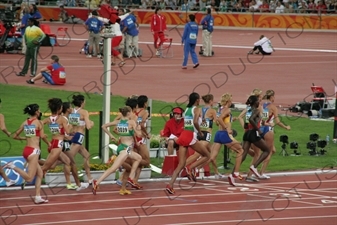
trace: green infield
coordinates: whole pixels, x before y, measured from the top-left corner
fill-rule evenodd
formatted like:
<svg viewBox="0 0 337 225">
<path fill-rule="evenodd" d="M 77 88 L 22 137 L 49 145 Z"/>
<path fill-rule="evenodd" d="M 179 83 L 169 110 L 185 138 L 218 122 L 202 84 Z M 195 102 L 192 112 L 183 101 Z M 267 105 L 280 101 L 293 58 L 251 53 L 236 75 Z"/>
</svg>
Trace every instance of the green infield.
<svg viewBox="0 0 337 225">
<path fill-rule="evenodd" d="M 337 145 L 330 142 L 324 149 L 328 151 L 323 155 L 317 156 L 310 156 L 308 152 L 307 146 L 310 134 L 317 133 L 323 140 L 328 135 L 332 138 L 333 122 L 327 121 L 313 121 L 307 118 L 292 116 L 282 116 L 282 122 L 291 126 L 291 130 L 287 131 L 277 126 L 275 128 L 275 144 L 277 151 L 270 163 L 266 171 L 289 171 L 326 168 L 336 164 L 337 154 Z M 74 92 L 46 89 L 36 87 L 16 86 L 0 84 L 0 97 L 2 101 L 0 111 L 5 117 L 6 126 L 9 131 L 13 133 L 27 117 L 23 112 L 23 108 L 27 105 L 33 103 L 39 104 L 41 112 L 45 113 L 49 112 L 47 106 L 47 99 L 55 97 L 61 98 L 64 101 L 71 101 L 74 94 L 79 94 L 78 92 Z M 0 157 L 13 156 L 20 156 L 25 143 L 8 138 L 4 133 L 0 133 Z M 93 155 L 97 156 L 99 148 L 99 132 L 100 128 L 98 115 L 91 115 L 90 119 L 94 122 L 95 126 L 89 132 L 89 152 Z M 86 100 L 85 108 L 90 112 L 97 112 L 102 110 L 103 100 L 103 96 L 99 94 L 92 94 L 80 93 L 85 96 Z M 289 138 L 289 143 L 293 142 L 297 142 L 299 146 L 298 152 L 302 154 L 298 156 L 291 156 L 295 152 L 287 144 L 287 150 L 289 156 L 284 156 L 280 155 L 282 143 L 279 140 L 280 135 L 286 134 Z M 153 100 L 152 114 L 166 114 L 177 104 Z M 152 135 L 158 135 L 168 117 L 166 116 L 154 115 L 151 120 L 151 131 Z M 111 112 L 117 112 L 119 107 L 124 105 L 126 97 L 116 96 L 111 96 Z M 243 133 L 243 131 L 238 122 L 234 122 L 233 127 L 238 133 L 237 140 L 241 141 Z M 248 155 L 246 160 L 241 167 L 242 172 L 247 171 L 252 158 Z M 46 146 L 43 142 L 41 146 L 42 153 L 42 157 L 46 158 L 48 153 Z M 223 163 L 223 150 L 218 157 L 217 161 L 219 168 Z M 152 159 L 153 164 L 160 167 L 162 163 L 162 159 Z M 231 162 L 235 162 L 235 154 L 230 153 Z M 80 164 L 83 161 L 78 155 L 77 159 Z M 240 112 L 233 112 L 233 116 L 237 116 Z M 99 163 L 98 158 L 91 163 Z M 45 129 L 46 134 L 50 136 L 49 131 Z M 220 170 L 220 172 L 230 172 L 228 171 Z M 213 134 L 217 131 L 215 128 Z M 233 167 L 233 165 L 228 166 Z"/>
</svg>

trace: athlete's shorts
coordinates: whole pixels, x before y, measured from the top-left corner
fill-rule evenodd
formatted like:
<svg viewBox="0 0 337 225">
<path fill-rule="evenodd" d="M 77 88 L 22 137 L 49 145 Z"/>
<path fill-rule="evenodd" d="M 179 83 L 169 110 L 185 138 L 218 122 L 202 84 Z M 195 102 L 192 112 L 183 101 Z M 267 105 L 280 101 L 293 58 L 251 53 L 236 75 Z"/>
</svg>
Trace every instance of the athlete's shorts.
<svg viewBox="0 0 337 225">
<path fill-rule="evenodd" d="M 228 132 L 224 130 L 219 130 L 221 131 L 217 131 L 214 138 L 214 143 L 227 144 L 232 143 L 234 140 L 235 139 L 231 136 L 233 135 L 228 134 Z"/>
<path fill-rule="evenodd" d="M 70 150 L 71 142 L 70 140 L 64 140 L 63 146 L 62 150 L 63 152 L 68 151 Z"/>
<path fill-rule="evenodd" d="M 63 143 L 64 141 L 62 140 L 54 139 L 53 138 L 51 142 L 51 146 L 52 147 L 48 148 L 48 152 L 49 152 L 53 149 L 57 148 L 61 148 L 62 149 L 64 144 Z"/>
<path fill-rule="evenodd" d="M 197 137 L 199 141 L 205 141 L 210 142 L 212 137 L 212 134 L 210 132 L 206 131 L 202 131 L 203 135 L 204 133 L 203 137 L 201 137 L 198 135 Z"/>
<path fill-rule="evenodd" d="M 245 132 L 243 137 L 243 141 L 247 141 L 251 143 L 254 143 L 260 141 L 262 138 L 257 130 L 249 130 Z"/>
<path fill-rule="evenodd" d="M 126 150 L 127 150 L 127 153 L 130 154 L 132 149 L 131 147 L 125 144 L 122 144 L 122 143 L 118 145 L 117 151 L 117 155 L 119 155 L 121 151 Z"/>
<path fill-rule="evenodd" d="M 177 144 L 181 146 L 188 147 L 195 144 L 198 140 L 197 138 L 197 134 L 195 132 L 187 130 L 184 130 L 179 137 L 176 142 Z"/>
<path fill-rule="evenodd" d="M 71 141 L 71 143 L 76 144 L 82 145 L 83 144 L 84 136 L 82 133 L 76 132 Z"/>
<path fill-rule="evenodd" d="M 38 149 L 32 147 L 26 146 L 23 151 L 23 156 L 26 160 L 27 161 L 28 161 L 28 157 L 35 154 L 40 155 L 41 151 Z"/>
<path fill-rule="evenodd" d="M 262 126 L 260 127 L 260 131 L 262 131 L 263 132 L 262 137 L 264 137 L 266 133 L 267 134 L 269 131 L 273 131 L 273 127 L 269 126 Z"/>
</svg>

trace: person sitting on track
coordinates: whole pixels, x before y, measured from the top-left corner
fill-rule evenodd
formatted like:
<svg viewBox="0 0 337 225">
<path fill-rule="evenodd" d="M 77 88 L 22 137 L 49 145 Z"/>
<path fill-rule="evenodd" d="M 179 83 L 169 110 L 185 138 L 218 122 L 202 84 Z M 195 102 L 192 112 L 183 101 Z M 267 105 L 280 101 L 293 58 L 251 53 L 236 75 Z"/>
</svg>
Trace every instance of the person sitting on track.
<svg viewBox="0 0 337 225">
<path fill-rule="evenodd" d="M 111 167 L 105 171 L 101 177 L 97 180 L 93 180 L 93 194 L 95 195 L 99 185 L 102 181 L 112 173 L 113 173 L 124 163 L 127 158 L 129 158 L 133 160 L 132 168 L 128 179 L 123 180 L 123 187 L 127 181 L 133 187 L 137 188 L 137 184 L 135 184 L 133 180 L 135 176 L 136 171 L 142 158 L 137 152 L 133 151 L 136 140 L 136 136 L 140 136 L 141 134 L 137 128 L 137 125 L 135 121 L 131 119 L 132 111 L 130 107 L 126 106 L 119 109 L 119 112 L 122 113 L 122 119 L 115 121 L 102 125 L 102 128 L 106 134 L 108 134 L 111 140 L 118 141 L 110 132 L 107 128 L 115 125 L 120 136 L 120 143 L 117 149 L 117 153 L 118 155 Z M 131 192 L 127 190 L 122 188 L 120 191 L 120 195 L 131 194 Z"/>
<path fill-rule="evenodd" d="M 271 55 L 274 50 L 275 52 L 275 50 L 272 45 L 270 40 L 266 37 L 263 35 L 261 35 L 260 38 L 260 40 L 254 43 L 254 48 L 247 53 L 250 54 L 259 54 L 261 53 L 263 55 Z"/>
<path fill-rule="evenodd" d="M 44 76 L 44 78 L 43 82 L 47 84 L 56 85 L 64 85 L 66 82 L 66 74 L 65 69 L 59 62 L 59 58 L 57 55 L 53 55 L 52 57 L 51 55 L 51 63 L 50 65 L 46 67 L 41 69 L 39 74 L 31 79 L 26 81 L 29 84 L 34 84 L 36 80 L 41 80 Z"/>
<path fill-rule="evenodd" d="M 28 164 L 28 171 L 27 173 L 23 170 L 15 166 L 16 165 L 12 162 L 7 163 L 4 167 L 9 168 L 20 174 L 21 177 L 27 182 L 31 182 L 35 179 L 35 190 L 36 194 L 34 199 L 34 203 L 37 204 L 47 203 L 49 201 L 42 198 L 40 193 L 41 185 L 43 174 L 42 170 L 39 164 L 39 156 L 41 152 L 40 147 L 40 136 L 49 148 L 51 144 L 47 139 L 46 135 L 44 134 L 43 125 L 38 119 L 40 115 L 39 105 L 35 104 L 29 104 L 24 109 L 24 114 L 29 114 L 31 118 L 29 118 L 23 122 L 18 130 L 14 134 L 13 138 L 17 140 L 26 140 L 26 145 L 23 151 L 23 156 Z M 24 131 L 25 137 L 18 136 Z"/>
<path fill-rule="evenodd" d="M 175 139 L 176 143 L 179 145 L 179 149 L 178 153 L 179 157 L 179 163 L 177 167 L 174 171 L 171 179 L 169 183 L 166 187 L 166 191 L 170 194 L 174 194 L 175 190 L 173 189 L 173 185 L 179 174 L 186 164 L 186 160 L 187 150 L 189 146 L 194 150 L 198 152 L 202 157 L 191 165 L 190 170 L 187 169 L 187 175 L 190 180 L 196 181 L 195 172 L 193 169 L 200 165 L 201 165 L 208 161 L 210 157 L 210 155 L 206 147 L 197 139 L 198 133 L 201 138 L 204 134 L 200 131 L 200 125 L 202 121 L 201 116 L 201 110 L 202 109 L 198 108 L 200 101 L 200 95 L 194 92 L 189 95 L 189 102 L 185 111 L 184 116 L 184 130 L 181 134 L 180 137 Z"/>
</svg>

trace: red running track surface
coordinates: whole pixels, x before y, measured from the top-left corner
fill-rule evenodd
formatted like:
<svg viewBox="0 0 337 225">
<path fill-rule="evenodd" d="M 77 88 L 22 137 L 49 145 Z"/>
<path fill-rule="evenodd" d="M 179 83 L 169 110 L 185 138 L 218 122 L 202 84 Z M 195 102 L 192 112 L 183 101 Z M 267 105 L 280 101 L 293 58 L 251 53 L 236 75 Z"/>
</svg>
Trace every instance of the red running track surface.
<svg viewBox="0 0 337 225">
<path fill-rule="evenodd" d="M 335 225 L 337 221 L 337 178 L 336 173 L 317 174 L 312 175 L 275 177 L 255 183 L 238 182 L 238 187 L 229 186 L 227 180 L 202 180 L 192 183 L 185 179 L 175 182 L 176 195 L 168 195 L 164 190 L 166 182 L 153 182 L 143 183 L 144 190 L 133 190 L 131 195 L 121 197 L 118 192 L 119 188 L 117 185 L 101 185 L 97 195 L 93 195 L 89 188 L 80 192 L 72 191 L 56 187 L 51 187 L 43 190 L 44 197 L 49 199 L 49 203 L 38 205 L 33 204 L 30 196 L 34 195 L 34 190 L 14 191 L 1 191 L 0 207 L 1 224 L 12 225 L 24 224 L 28 225 L 57 224 L 108 224 L 144 225 L 155 224 L 159 225 L 166 224 L 174 225 L 187 224 L 227 224 L 256 225 L 260 224 L 271 225 L 283 225 L 314 224 Z"/>
<path fill-rule="evenodd" d="M 325 88 L 328 95 L 334 95 L 334 86 L 333 79 L 337 80 L 337 32 L 333 33 L 288 31 L 222 30 L 215 30 L 213 37 L 215 57 L 199 57 L 200 65 L 197 69 L 192 69 L 191 60 L 186 71 L 181 69 L 182 59 L 182 49 L 180 38 L 182 31 L 182 26 L 171 29 L 168 33 L 173 39 L 173 58 L 157 58 L 154 54 L 151 34 L 148 27 L 141 27 L 140 32 L 140 46 L 143 50 L 143 57 L 139 59 L 126 59 L 127 63 L 122 69 L 116 66 L 112 66 L 111 85 L 112 94 L 127 96 L 134 94 L 144 94 L 153 99 L 181 103 L 186 101 L 189 94 L 194 91 L 202 94 L 212 93 L 217 101 L 224 92 L 233 93 L 233 102 L 245 102 L 248 95 L 255 87 L 263 90 L 272 89 L 276 92 L 276 104 L 285 106 L 294 104 L 304 99 L 310 101 L 312 97 L 310 86 L 314 83 Z M 68 27 L 69 35 L 69 43 L 61 42 L 68 45 L 64 47 L 42 47 L 40 53 L 39 68 L 43 68 L 50 62 L 49 58 L 53 54 L 59 55 L 61 62 L 65 67 L 67 72 L 67 84 L 62 87 L 44 85 L 43 81 L 36 82 L 35 87 L 87 92 L 91 93 L 103 91 L 103 64 L 95 58 L 88 59 L 78 52 L 82 47 L 87 36 L 82 25 L 70 25 L 51 23 L 51 30 L 55 32 L 58 26 Z M 20 85 L 26 85 L 27 77 L 16 77 L 14 71 L 19 72 L 23 65 L 24 59 L 22 55 L 0 54 L 0 83 Z M 264 57 L 257 55 L 247 56 L 247 52 L 262 33 L 271 39 L 276 51 L 272 56 Z M 199 35 L 198 43 L 202 42 L 201 35 Z"/>
</svg>

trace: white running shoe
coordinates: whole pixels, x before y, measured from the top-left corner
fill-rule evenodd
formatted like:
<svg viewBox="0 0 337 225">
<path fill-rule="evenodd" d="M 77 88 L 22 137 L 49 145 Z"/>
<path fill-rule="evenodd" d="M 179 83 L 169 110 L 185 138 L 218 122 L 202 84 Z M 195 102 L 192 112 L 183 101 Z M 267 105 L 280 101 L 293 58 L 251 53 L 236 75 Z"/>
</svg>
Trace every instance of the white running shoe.
<svg viewBox="0 0 337 225">
<path fill-rule="evenodd" d="M 221 179 L 225 178 L 225 176 L 219 173 L 217 174 L 215 174 L 215 179 Z"/>
<path fill-rule="evenodd" d="M 85 189 L 88 188 L 89 184 L 90 183 L 81 183 L 80 187 L 77 188 L 76 191 L 80 191 Z"/>
<path fill-rule="evenodd" d="M 156 52 L 156 56 L 160 56 L 160 51 L 157 50 Z"/>
<path fill-rule="evenodd" d="M 43 199 L 41 196 L 35 196 L 34 204 L 35 202 L 35 204 L 39 204 L 48 203 L 48 200 Z"/>
<path fill-rule="evenodd" d="M 13 185 L 17 183 L 13 180 L 8 181 L 10 182 L 6 182 L 6 186 L 8 187 Z"/>
<path fill-rule="evenodd" d="M 270 179 L 270 176 L 266 175 L 267 174 L 262 174 L 260 178 L 261 179 Z"/>
<path fill-rule="evenodd" d="M 235 179 L 231 173 L 228 177 L 229 184 L 235 187 L 236 186 L 235 183 Z"/>
<path fill-rule="evenodd" d="M 256 176 L 257 178 L 261 179 L 261 176 L 256 168 L 252 165 L 250 167 L 251 172 L 253 172 Z"/>
</svg>

